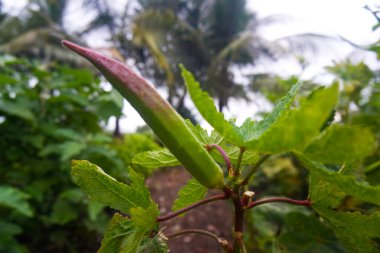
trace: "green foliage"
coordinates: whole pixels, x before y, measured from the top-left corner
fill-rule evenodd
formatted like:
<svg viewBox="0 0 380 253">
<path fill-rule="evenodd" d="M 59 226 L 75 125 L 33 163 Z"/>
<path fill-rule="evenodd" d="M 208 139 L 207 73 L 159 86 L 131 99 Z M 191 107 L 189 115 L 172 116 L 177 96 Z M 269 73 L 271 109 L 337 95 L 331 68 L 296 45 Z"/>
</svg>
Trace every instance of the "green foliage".
<svg viewBox="0 0 380 253">
<path fill-rule="evenodd" d="M 377 230 L 371 228 L 370 234 L 360 237 L 357 232 L 349 232 L 354 229 L 364 234 L 363 227 L 359 227 L 360 221 L 377 223 L 378 216 L 376 212 L 370 215 L 357 213 L 337 212 L 330 209 L 340 207 L 344 198 L 349 197 L 380 206 L 380 191 L 378 186 L 372 186 L 363 181 L 359 181 L 354 166 L 373 151 L 374 137 L 369 131 L 355 127 L 326 123 L 331 119 L 332 112 L 338 101 L 338 85 L 316 89 L 308 97 L 298 100 L 298 106 L 294 106 L 299 84 L 294 85 L 285 97 L 280 100 L 272 112 L 259 122 L 247 119 L 240 128 L 227 120 L 216 109 L 211 98 L 201 90 L 191 73 L 182 67 L 183 75 L 191 97 L 200 112 L 216 130 L 209 134 L 198 125 L 194 126 L 191 122 L 187 121 L 187 125 L 194 135 L 203 145 L 218 144 L 237 168 L 243 170 L 243 177 L 253 175 L 249 171 L 257 168 L 259 155 L 280 154 L 291 151 L 295 153 L 301 162 L 310 172 L 309 198 L 315 211 L 328 222 L 317 219 L 310 211 L 301 212 L 297 210 L 287 212 L 286 210 L 277 211 L 273 217 L 281 226 L 281 233 L 276 239 L 270 223 L 265 223 L 265 219 L 272 219 L 265 213 L 259 213 L 260 220 L 267 228 L 257 240 L 259 249 L 265 249 L 270 245 L 279 252 L 324 252 L 343 252 L 341 245 L 336 241 L 337 237 L 349 251 L 361 251 L 376 252 L 372 239 L 378 237 Z M 143 178 L 130 168 L 129 175 L 131 181 L 129 185 L 118 182 L 103 172 L 99 167 L 86 161 L 73 162 L 73 176 L 77 184 L 93 199 L 130 215 L 131 219 L 116 218 L 111 225 L 102 247 L 105 252 L 112 247 L 113 252 L 138 252 L 148 232 L 155 227 L 159 213 L 157 206 L 151 201 L 149 193 L 143 182 Z M 141 153 L 132 158 L 132 165 L 137 168 L 149 169 L 179 165 L 176 157 L 165 148 Z M 208 189 L 192 178 L 179 192 L 178 198 L 172 206 L 173 212 L 203 199 Z M 235 172 L 237 177 L 225 172 L 227 182 L 225 188 L 234 185 L 233 189 L 239 189 L 239 174 Z M 336 164 L 347 163 L 339 172 L 332 170 L 317 162 Z M 225 159 L 220 153 L 209 151 L 216 162 L 222 165 Z M 354 237 L 359 237 L 360 245 L 353 245 Z M 248 148 L 247 157 L 241 156 L 243 148 Z M 345 221 L 354 221 L 349 225 L 345 225 Z M 235 190 L 234 194 L 240 194 L 239 190 Z M 120 232 L 121 226 L 125 234 Z M 184 149 L 183 152 L 192 152 Z M 355 146 L 349 145 L 355 142 Z"/>
<path fill-rule="evenodd" d="M 218 111 L 213 101 L 206 92 L 202 91 L 198 82 L 196 82 L 194 77 L 185 67 L 181 65 L 183 79 L 185 80 L 185 83 L 191 97 L 195 105 L 205 120 L 217 131 L 225 138 L 232 143 L 238 145 L 242 145 L 242 139 L 238 132 L 238 128 L 231 122 L 227 121 L 224 117 L 223 113 L 219 112 Z"/>
<path fill-rule="evenodd" d="M 344 245 L 348 252 L 379 252 L 376 242 L 372 239 L 380 238 L 380 232 L 378 228 L 380 217 L 378 211 L 368 215 L 357 212 L 349 212 L 335 211 L 330 208 L 337 208 L 343 204 L 343 200 L 348 196 L 354 197 L 358 200 L 380 205 L 380 187 L 371 186 L 364 182 L 359 182 L 352 176 L 330 171 L 321 165 L 307 161 L 303 159 L 303 163 L 311 170 L 309 196 L 313 203 L 312 207 L 317 211 L 319 215 L 328 221 L 333 230 Z"/>
<path fill-rule="evenodd" d="M 160 148 L 160 147 L 150 135 L 138 133 L 132 134 L 125 134 L 122 138 L 118 138 L 113 141 L 111 148 L 115 150 L 120 158 L 122 159 L 124 164 L 128 165 L 132 165 L 134 159 L 138 159 L 136 155 L 141 153 L 145 151 L 156 150 Z M 161 167 L 159 166 L 153 168 L 141 166 L 138 171 L 143 173 L 147 176 L 156 168 Z M 123 168 L 116 176 L 119 178 L 128 179 L 124 169 Z"/>
<path fill-rule="evenodd" d="M 144 253 L 162 253 L 167 252 L 167 246 L 160 237 L 156 237 L 152 239 L 148 237 L 147 231 L 150 229 L 146 228 L 138 228 L 134 227 L 130 219 L 124 217 L 119 214 L 115 214 L 111 221 L 103 239 L 101 247 L 98 252 L 101 253 L 113 253 L 117 252 L 124 253 L 128 252 L 131 253 Z"/>
<path fill-rule="evenodd" d="M 29 217 L 33 216 L 33 211 L 27 200 L 29 197 L 28 195 L 16 188 L 10 186 L 4 185 L 0 185 L 0 205 L 3 206 L 10 208 L 24 215 Z"/>
<path fill-rule="evenodd" d="M 312 141 L 303 153 L 312 160 L 330 164 L 342 164 L 361 160 L 373 152 L 375 142 L 374 137 L 369 131 L 356 127 L 343 126 L 334 124 L 328 128 Z M 351 140 L 352 145 L 347 145 L 347 140 Z"/>
<path fill-rule="evenodd" d="M 285 117 L 284 113 L 285 114 L 288 110 L 292 104 L 299 89 L 300 83 L 296 83 L 298 84 L 292 86 L 288 93 L 278 102 L 273 110 L 270 114 L 266 116 L 264 120 L 261 121 L 254 125 L 252 130 L 249 125 L 247 126 L 249 130 L 246 130 L 245 140 L 249 142 L 260 139 L 261 136 L 271 128 L 277 127 L 274 125 L 281 117 Z"/>
<path fill-rule="evenodd" d="M 310 211 L 301 207 L 291 206 L 286 206 L 279 204 L 269 204 L 260 206 L 251 211 L 248 218 L 249 225 L 254 229 L 252 237 L 249 233 L 246 241 L 248 246 L 252 247 L 252 249 L 259 250 L 263 252 L 297 252 L 302 253 L 321 252 L 345 252 L 332 231 L 327 224 L 319 219 Z"/>
<path fill-rule="evenodd" d="M 348 195 L 356 198 L 360 200 L 378 205 L 380 205 L 380 186 L 372 186 L 365 182 L 361 182 L 356 179 L 354 175 L 345 175 L 345 173 L 333 171 L 320 164 L 306 160 L 301 158 L 302 163 L 310 170 L 312 176 L 315 175 L 321 179 L 325 182 L 329 184 L 330 188 L 333 186 L 337 188 Z M 319 188 L 319 184 L 310 184 L 310 196 L 312 201 L 314 205 L 318 205 L 323 199 L 320 195 L 324 196 L 322 189 Z M 330 196 L 326 193 L 327 197 Z"/>
<path fill-rule="evenodd" d="M 75 182 L 88 194 L 90 198 L 116 209 L 117 209 L 125 213 L 129 213 L 130 209 L 134 207 L 140 207 L 147 208 L 150 203 L 149 193 L 147 189 L 144 185 L 144 181 L 143 177 L 139 175 L 131 169 L 129 169 L 131 184 L 129 185 L 118 182 L 113 178 L 108 175 L 101 169 L 97 166 L 87 161 L 78 161 L 74 160 L 72 163 L 72 175 Z"/>
<path fill-rule="evenodd" d="M 177 160 L 173 154 L 171 154 L 169 150 L 165 148 L 157 150 L 149 151 L 137 154 L 133 159 L 132 162 L 133 166 L 139 168 L 141 167 L 150 170 L 163 167 L 170 167 L 179 166 L 180 162 Z"/>
<path fill-rule="evenodd" d="M 16 234 L 13 230 L 4 230 L 1 238 L 7 238 L 7 245 L 3 239 L 0 244 L 0 251 L 5 247 L 7 252 L 28 252 L 41 252 L 48 241 L 53 249 L 58 252 L 75 252 L 84 247 L 94 247 L 87 241 L 96 240 L 97 236 L 104 228 L 108 218 L 104 211 L 96 212 L 89 212 L 89 202 L 72 182 L 69 170 L 71 158 L 90 159 L 114 169 L 108 173 L 115 174 L 123 168 L 123 162 L 111 148 L 106 148 L 112 144 L 112 137 L 101 128 L 111 115 L 121 115 L 120 98 L 110 99 L 113 95 L 100 87 L 100 80 L 89 71 L 84 69 L 75 69 L 55 63 L 48 64 L 2 55 L 0 59 L 0 150 L 0 181 L 3 182 L 0 192 L 1 198 L 0 210 L 1 216 L 0 221 L 18 229 Z M 69 243 L 63 233 L 69 233 L 79 240 Z M 114 105 L 107 115 L 97 113 L 105 107 L 110 108 L 110 104 Z M 14 237 L 25 238 L 19 242 Z"/>
<path fill-rule="evenodd" d="M 194 179 L 192 179 L 188 181 L 186 185 L 182 187 L 178 193 L 178 197 L 174 202 L 172 206 L 172 210 L 175 211 L 190 205 L 203 199 L 206 195 L 208 190 L 198 182 Z"/>
<path fill-rule="evenodd" d="M 357 252 L 365 252 L 374 253 L 379 252 L 379 248 L 377 242 L 373 239 L 378 239 L 380 236 L 379 228 L 380 222 L 380 213 L 376 212 L 370 215 L 363 215 L 359 212 L 336 212 L 328 208 L 318 207 L 316 209 L 319 214 L 326 219 L 334 230 L 336 234 L 339 239 L 344 245 L 348 252 L 352 253 Z"/>
<path fill-rule="evenodd" d="M 248 147 L 260 152 L 271 153 L 277 153 L 295 150 L 303 150 L 306 146 L 315 136 L 319 134 L 320 129 L 328 118 L 337 101 L 338 87 L 335 85 L 328 88 L 321 88 L 315 91 L 302 101 L 301 102 L 299 107 L 287 111 L 274 122 L 268 130 L 263 133 L 260 138 L 252 140 L 247 143 Z"/>
<path fill-rule="evenodd" d="M 107 175 L 101 168 L 87 161 L 73 161 L 72 168 L 72 174 L 75 182 L 88 194 L 89 198 L 116 209 L 131 215 L 131 219 L 125 218 L 117 214 L 114 216 L 102 242 L 102 246 L 98 252 L 137 252 L 142 243 L 143 239 L 146 235 L 156 224 L 156 219 L 159 214 L 158 206 L 151 200 L 149 192 L 144 183 L 144 178 L 135 172 L 130 167 L 129 172 L 130 184 L 124 184 Z"/>
</svg>

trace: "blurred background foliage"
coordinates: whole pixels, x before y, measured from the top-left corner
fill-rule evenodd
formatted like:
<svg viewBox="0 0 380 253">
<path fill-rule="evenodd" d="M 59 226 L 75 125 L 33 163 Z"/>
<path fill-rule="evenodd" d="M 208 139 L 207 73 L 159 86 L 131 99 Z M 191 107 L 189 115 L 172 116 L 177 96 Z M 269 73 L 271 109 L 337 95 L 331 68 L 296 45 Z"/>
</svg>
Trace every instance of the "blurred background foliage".
<svg viewBox="0 0 380 253">
<path fill-rule="evenodd" d="M 83 0 L 80 7 L 94 14 L 88 23 L 76 26 L 70 25 L 70 0 L 30 0 L 18 16 L 3 11 L 2 0 L 0 4 L 0 242 L 0 252 L 95 252 L 102 233 L 113 211 L 88 199 L 72 182 L 69 171 L 71 159 L 86 159 L 99 165 L 118 180 L 127 181 L 126 168 L 135 154 L 158 148 L 161 144 L 147 131 L 130 134 L 121 134 L 119 120 L 123 115 L 123 100 L 84 61 L 62 48 L 60 40 L 68 39 L 84 44 L 91 34 L 102 33 L 110 45 L 99 50 L 121 61 L 128 61 L 158 87 L 164 87 L 167 92 L 167 99 L 185 118 L 196 119 L 185 105 L 186 91 L 181 81 L 178 64 L 182 63 L 194 73 L 203 86 L 215 98 L 220 112 L 227 107 L 231 97 L 248 101 L 248 94 L 257 94 L 273 105 L 299 78 L 295 76 L 281 77 L 269 72 L 248 76 L 249 85 L 243 85 L 236 73 L 237 69 L 254 67 L 264 58 L 274 60 L 294 54 L 301 55 L 308 50 L 316 51 L 320 42 L 331 38 L 314 34 L 302 34 L 275 41 L 266 41 L 258 31 L 259 27 L 279 21 L 272 17 L 261 19 L 246 9 L 246 0 L 199 0 L 183 1 L 133 0 L 115 9 L 107 0 Z M 250 251 L 261 252 L 314 252 L 315 247 L 321 252 L 345 252 L 328 226 L 309 211 L 298 207 L 284 207 L 270 204 L 258 207 L 248 216 L 247 240 Z M 380 144 L 380 70 L 370 68 L 363 62 L 354 62 L 349 59 L 325 67 L 341 88 L 340 103 L 331 120 L 370 128 Z M 307 174 L 289 153 L 269 159 L 255 176 L 251 186 L 258 196 L 279 195 L 305 199 L 307 192 Z M 380 182 L 380 150 L 378 149 L 360 165 L 363 169 L 356 177 L 365 179 L 375 186 Z M 370 45 L 353 45 L 360 50 L 373 51 L 380 60 L 380 40 Z M 303 80 L 300 96 L 321 85 L 312 80 Z M 379 11 L 368 8 L 369 14 L 375 17 L 374 31 L 380 27 Z M 109 121 L 116 119 L 115 129 L 109 130 L 105 127 Z M 355 210 L 357 203 L 347 203 L 347 210 Z M 147 177 L 153 171 L 143 171 Z M 254 116 L 264 115 L 263 111 Z"/>
</svg>

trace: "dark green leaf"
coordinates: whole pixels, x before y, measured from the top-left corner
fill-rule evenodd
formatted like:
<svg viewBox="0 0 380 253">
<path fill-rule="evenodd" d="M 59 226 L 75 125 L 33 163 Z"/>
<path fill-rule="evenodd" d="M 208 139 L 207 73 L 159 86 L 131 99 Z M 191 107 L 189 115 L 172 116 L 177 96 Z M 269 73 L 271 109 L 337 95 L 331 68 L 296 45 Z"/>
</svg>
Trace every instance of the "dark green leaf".
<svg viewBox="0 0 380 253">
<path fill-rule="evenodd" d="M 376 212 L 370 215 L 363 215 L 358 212 L 337 212 L 330 209 L 321 207 L 317 207 L 316 209 L 319 214 L 328 221 L 335 232 L 337 236 L 344 245 L 349 253 L 356 253 L 360 252 L 371 253 L 379 253 L 380 249 L 374 239 L 380 239 L 380 212 Z"/>
<path fill-rule="evenodd" d="M 26 216 L 31 217 L 33 216 L 33 211 L 27 200 L 30 197 L 25 193 L 16 188 L 10 186 L 4 185 L 0 185 L 0 205 L 11 208 L 22 214 Z"/>
<path fill-rule="evenodd" d="M 54 224 L 64 225 L 71 221 L 75 220 L 78 216 L 79 214 L 72 204 L 68 201 L 64 199 L 58 199 L 53 206 L 53 209 L 50 217 L 50 221 Z"/>
<path fill-rule="evenodd" d="M 13 103 L 2 101 L 0 101 L 0 111 L 2 111 L 10 115 L 16 116 L 31 122 L 35 122 L 36 120 L 35 116 L 34 115 L 31 110 L 27 107 L 19 104 L 17 103 Z"/>
<path fill-rule="evenodd" d="M 307 253 L 332 253 L 345 252 L 342 247 L 337 241 L 337 239 L 332 230 L 322 222 L 313 214 L 307 215 L 297 212 L 291 212 L 285 216 L 285 224 L 279 240 L 282 246 L 286 248 L 288 252 Z"/>
</svg>

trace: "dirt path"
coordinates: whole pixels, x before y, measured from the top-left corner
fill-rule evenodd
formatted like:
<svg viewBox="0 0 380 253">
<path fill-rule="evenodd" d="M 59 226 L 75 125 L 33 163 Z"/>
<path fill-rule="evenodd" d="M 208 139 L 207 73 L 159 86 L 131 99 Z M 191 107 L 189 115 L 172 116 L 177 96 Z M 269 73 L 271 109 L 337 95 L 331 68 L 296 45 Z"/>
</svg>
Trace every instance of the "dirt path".
<svg viewBox="0 0 380 253">
<path fill-rule="evenodd" d="M 185 217 L 177 217 L 162 223 L 160 228 L 167 226 L 165 233 L 176 231 L 181 229 L 196 228 L 204 229 L 214 233 L 226 239 L 230 239 L 232 223 L 232 208 L 224 201 L 219 201 L 204 205 L 188 212 Z M 176 199 L 178 190 L 192 177 L 183 168 L 175 168 L 173 169 L 156 171 L 147 181 L 149 187 L 153 198 L 159 205 L 162 215 L 170 212 L 172 203 Z M 170 239 L 168 243 L 171 253 L 218 253 L 222 252 L 218 244 L 213 240 L 207 237 L 200 235 L 190 234 Z M 217 193 L 212 191 L 208 193 L 211 195 Z"/>
</svg>

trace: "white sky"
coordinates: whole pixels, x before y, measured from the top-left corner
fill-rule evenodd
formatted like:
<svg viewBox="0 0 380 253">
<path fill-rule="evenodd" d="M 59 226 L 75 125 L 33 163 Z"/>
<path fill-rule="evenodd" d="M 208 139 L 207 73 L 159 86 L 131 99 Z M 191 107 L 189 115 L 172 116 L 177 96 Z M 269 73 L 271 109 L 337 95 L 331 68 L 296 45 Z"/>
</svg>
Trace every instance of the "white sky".
<svg viewBox="0 0 380 253">
<path fill-rule="evenodd" d="M 248 9 L 257 12 L 259 17 L 263 17 L 273 15 L 280 15 L 279 20 L 285 21 L 271 26 L 267 26 L 260 30 L 261 35 L 269 40 L 299 33 L 316 33 L 334 36 L 339 35 L 357 44 L 364 45 L 377 41 L 380 37 L 380 32 L 374 33 L 371 29 L 376 22 L 371 13 L 363 8 L 366 5 L 372 6 L 380 4 L 379 1 L 373 0 L 259 0 L 247 0 Z M 378 63 L 375 59 L 374 55 L 366 54 L 360 52 L 353 53 L 353 48 L 347 45 L 342 45 L 328 50 L 321 51 L 322 56 L 310 60 L 311 64 L 302 75 L 301 78 L 311 78 L 315 77 L 315 80 L 325 80 L 323 67 L 332 64 L 332 60 L 338 61 L 343 59 L 349 55 L 355 56 L 355 60 L 364 60 L 370 64 Z M 240 123 L 247 117 L 251 116 L 265 105 L 259 101 L 255 101 L 249 104 L 239 101 L 232 101 L 229 105 L 228 110 L 224 113 L 229 117 L 236 117 Z M 124 109 L 126 118 L 122 120 L 122 131 L 129 132 L 135 131 L 136 127 L 144 124 L 142 120 L 128 104 Z M 298 74 L 300 70 L 295 61 L 291 63 L 287 60 L 274 65 L 270 65 L 270 69 L 275 72 L 284 75 Z M 25 4 L 26 0 L 4 0 L 4 9 L 16 11 Z M 185 103 L 191 105 L 190 100 Z M 256 71 L 261 71 L 259 66 Z M 207 127 L 207 124 L 203 123 L 201 124 Z M 263 66 L 262 70 L 267 67 L 269 66 Z"/>
</svg>

